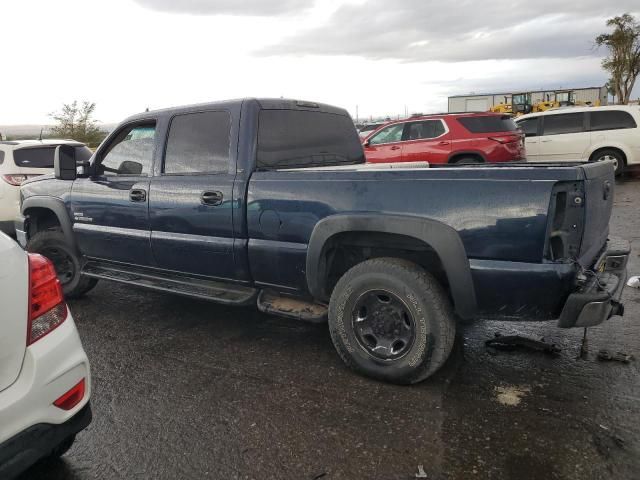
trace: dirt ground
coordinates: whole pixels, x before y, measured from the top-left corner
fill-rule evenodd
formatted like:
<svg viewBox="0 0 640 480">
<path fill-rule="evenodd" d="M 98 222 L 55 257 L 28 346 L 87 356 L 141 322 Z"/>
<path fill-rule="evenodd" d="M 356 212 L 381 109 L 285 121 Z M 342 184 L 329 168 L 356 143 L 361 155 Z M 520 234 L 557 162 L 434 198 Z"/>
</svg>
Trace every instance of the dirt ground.
<svg viewBox="0 0 640 480">
<path fill-rule="evenodd" d="M 412 388 L 389 385 L 359 377 L 345 368 L 334 351 L 326 326 L 309 325 L 263 315 L 252 309 L 235 309 L 103 282 L 88 297 L 70 304 L 92 365 L 94 421 L 63 460 L 33 469 L 22 478 L 31 480 L 140 479 L 410 479 L 640 479 L 640 358 L 629 364 L 597 361 L 598 350 L 620 351 L 640 357 L 640 290 L 625 290 L 626 316 L 589 330 L 589 353 L 586 359 L 578 359 L 582 330 L 558 330 L 553 323 L 507 323 L 481 322 L 462 329 L 454 353 L 445 368 L 433 378 Z M 611 232 L 633 242 L 629 273 L 640 274 L 640 180 L 627 180 L 618 184 Z M 527 351 L 498 352 L 487 349 L 483 343 L 497 332 L 541 337 L 563 348 L 557 357 Z"/>
</svg>

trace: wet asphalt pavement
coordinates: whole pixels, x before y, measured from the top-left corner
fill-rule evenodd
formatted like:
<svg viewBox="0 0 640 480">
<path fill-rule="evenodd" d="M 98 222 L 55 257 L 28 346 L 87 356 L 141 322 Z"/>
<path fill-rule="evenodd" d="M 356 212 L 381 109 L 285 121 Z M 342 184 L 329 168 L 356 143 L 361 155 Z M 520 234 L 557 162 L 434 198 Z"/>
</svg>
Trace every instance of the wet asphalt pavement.
<svg viewBox="0 0 640 480">
<path fill-rule="evenodd" d="M 326 326 L 315 326 L 264 315 L 252 309 L 238 309 L 102 282 L 92 293 L 70 304 L 92 365 L 94 421 L 62 461 L 27 472 L 25 480 L 146 479 L 414 479 L 422 467 L 427 479 L 640 479 L 640 359 L 628 364 L 599 362 L 595 356 L 601 348 L 640 356 L 640 290 L 625 289 L 626 316 L 589 330 L 589 358 L 578 359 L 582 330 L 558 330 L 553 323 L 525 324 L 485 322 L 463 328 L 450 361 L 435 377 L 413 387 L 392 386 L 363 378 L 346 369 L 334 351 Z M 611 232 L 633 242 L 629 273 L 640 274 L 640 180 L 619 183 Z M 564 349 L 557 357 L 523 351 L 497 352 L 488 350 L 483 343 L 497 332 L 546 338 Z"/>
</svg>

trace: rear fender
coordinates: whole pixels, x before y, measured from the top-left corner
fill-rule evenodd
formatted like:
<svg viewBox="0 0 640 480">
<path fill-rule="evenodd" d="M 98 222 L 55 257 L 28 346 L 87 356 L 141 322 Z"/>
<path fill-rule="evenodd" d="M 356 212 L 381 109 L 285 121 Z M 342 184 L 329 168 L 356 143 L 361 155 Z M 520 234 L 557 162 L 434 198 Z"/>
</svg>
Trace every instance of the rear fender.
<svg viewBox="0 0 640 480">
<path fill-rule="evenodd" d="M 456 312 L 462 318 L 471 318 L 476 314 L 477 304 L 469 263 L 464 246 L 457 232 L 449 226 L 434 220 L 405 216 L 389 215 L 354 214 L 329 216 L 317 224 L 311 236 L 308 248 L 306 267 L 307 282 L 310 293 L 317 299 L 327 300 L 329 294 L 326 290 L 327 266 L 324 260 L 326 243 L 336 234 L 348 232 L 373 232 L 397 234 L 412 237 L 425 243 L 437 253 L 447 276 Z"/>
</svg>

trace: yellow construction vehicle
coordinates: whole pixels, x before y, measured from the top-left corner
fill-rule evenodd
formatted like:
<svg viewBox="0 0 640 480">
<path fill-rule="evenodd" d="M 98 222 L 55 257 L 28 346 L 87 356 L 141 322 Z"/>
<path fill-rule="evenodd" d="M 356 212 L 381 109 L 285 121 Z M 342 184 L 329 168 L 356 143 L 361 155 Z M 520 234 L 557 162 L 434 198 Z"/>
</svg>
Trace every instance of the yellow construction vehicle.
<svg viewBox="0 0 640 480">
<path fill-rule="evenodd" d="M 504 101 L 492 107 L 489 111 L 499 113 L 512 114 L 516 116 L 520 116 L 528 113 L 541 112 L 551 109 L 556 108 L 572 106 L 600 106 L 600 102 L 598 99 L 595 104 L 575 100 L 575 91 L 571 90 L 565 90 L 561 91 L 557 91 L 552 94 L 547 94 L 546 99 L 532 104 L 531 93 L 514 93 L 511 97 L 511 102 L 508 102 L 508 97 L 504 96 Z"/>
<path fill-rule="evenodd" d="M 492 107 L 489 111 L 497 113 L 513 114 L 518 116 L 533 112 L 533 108 L 531 102 L 531 93 L 516 93 L 512 94 L 510 104 L 507 100 L 508 97 L 505 96 L 504 101 Z"/>
</svg>

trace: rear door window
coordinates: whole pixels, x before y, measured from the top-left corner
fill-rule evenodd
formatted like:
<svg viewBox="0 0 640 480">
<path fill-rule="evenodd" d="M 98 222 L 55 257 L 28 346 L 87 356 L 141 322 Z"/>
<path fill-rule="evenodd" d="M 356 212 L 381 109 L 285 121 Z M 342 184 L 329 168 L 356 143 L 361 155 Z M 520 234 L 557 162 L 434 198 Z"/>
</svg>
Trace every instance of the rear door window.
<svg viewBox="0 0 640 480">
<path fill-rule="evenodd" d="M 14 150 L 13 155 L 16 166 L 26 168 L 54 168 L 54 162 L 55 146 L 52 147 L 22 148 L 24 149 Z"/>
<path fill-rule="evenodd" d="M 438 120 L 429 120 L 427 121 L 415 122 L 409 123 L 405 132 L 406 140 L 434 139 L 441 136 L 446 132 L 442 121 Z"/>
<path fill-rule="evenodd" d="M 364 153 L 359 135 L 350 116 L 317 111 L 293 110 L 261 110 L 259 120 L 257 162 L 257 168 L 263 170 L 268 169 L 347 165 L 364 163 Z"/>
<path fill-rule="evenodd" d="M 230 164 L 230 144 L 231 118 L 229 113 L 224 111 L 211 111 L 180 115 L 174 117 L 171 123 L 167 144 L 164 166 L 164 174 L 171 174 L 210 173 L 208 174 L 228 173 Z"/>
<path fill-rule="evenodd" d="M 486 133 L 509 132 L 517 131 L 517 127 L 511 116 L 506 115 L 502 116 L 498 115 L 486 115 L 482 116 L 459 117 L 458 120 L 466 129 L 472 133 Z"/>
<path fill-rule="evenodd" d="M 585 113 L 571 113 L 569 114 L 562 114 L 548 115 L 544 116 L 544 120 L 543 135 L 552 135 L 576 133 L 585 132 L 584 125 Z"/>
<path fill-rule="evenodd" d="M 617 110 L 604 110 L 602 111 L 594 111 L 590 112 L 590 130 L 595 131 L 625 129 L 636 128 L 637 124 L 631 114 L 625 111 Z"/>
</svg>

